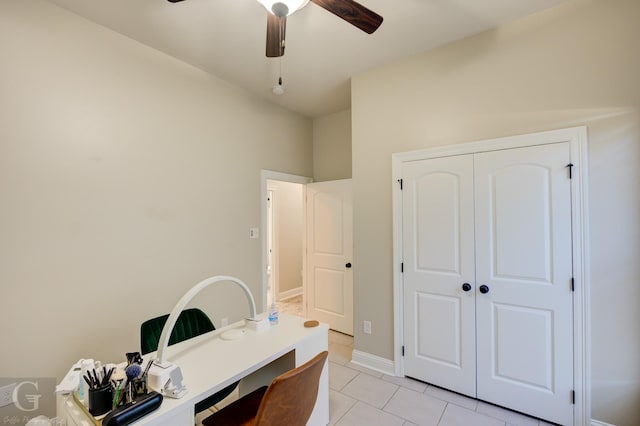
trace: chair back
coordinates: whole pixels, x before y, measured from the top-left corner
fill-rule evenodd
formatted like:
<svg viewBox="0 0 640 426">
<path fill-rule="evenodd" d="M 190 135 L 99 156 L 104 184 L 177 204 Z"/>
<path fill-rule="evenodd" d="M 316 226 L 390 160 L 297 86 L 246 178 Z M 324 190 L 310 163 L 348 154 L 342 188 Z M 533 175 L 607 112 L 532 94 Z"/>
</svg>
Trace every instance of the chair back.
<svg viewBox="0 0 640 426">
<path fill-rule="evenodd" d="M 306 363 L 275 378 L 268 387 L 260 404 L 255 420 L 255 426 L 305 426 L 312 412 L 316 402 L 319 385 L 319 380 L 329 352 L 325 351 L 320 353 Z"/>
<path fill-rule="evenodd" d="M 172 345 L 206 333 L 215 330 L 215 326 L 209 318 L 202 310 L 195 308 L 190 308 L 182 311 L 179 316 L 170 336 L 169 345 Z M 163 329 L 168 319 L 169 314 L 146 320 L 141 326 L 141 352 L 143 355 L 157 350 L 160 337 Z M 233 392 L 239 382 L 235 382 L 218 392 L 195 404 L 195 412 L 199 413 L 221 401 Z"/>
<path fill-rule="evenodd" d="M 215 328 L 208 316 L 202 310 L 195 308 L 190 308 L 181 312 L 170 336 L 169 345 L 171 345 L 197 336 L 215 330 Z M 154 318 L 150 319 L 142 323 L 140 336 L 141 342 L 141 354 L 146 354 L 157 350 L 158 343 L 163 329 L 169 315 L 167 314 Z"/>
</svg>

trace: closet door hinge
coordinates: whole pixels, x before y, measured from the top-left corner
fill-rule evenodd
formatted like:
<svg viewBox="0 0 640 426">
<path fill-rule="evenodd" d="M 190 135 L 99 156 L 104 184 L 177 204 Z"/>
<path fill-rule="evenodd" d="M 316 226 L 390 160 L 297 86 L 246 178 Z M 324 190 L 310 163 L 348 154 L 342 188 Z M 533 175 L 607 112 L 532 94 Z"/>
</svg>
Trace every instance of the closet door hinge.
<svg viewBox="0 0 640 426">
<path fill-rule="evenodd" d="M 400 184 L 400 190 L 403 190 L 403 179 L 401 178 L 402 179 L 398 179 L 398 183 Z"/>
<path fill-rule="evenodd" d="M 572 169 L 574 165 L 571 163 L 569 163 L 566 167 L 568 168 L 569 172 L 569 179 L 572 179 Z"/>
<path fill-rule="evenodd" d="M 571 291 L 574 292 L 575 290 L 575 280 L 573 276 L 571 279 Z"/>
<path fill-rule="evenodd" d="M 405 272 L 404 271 L 404 264 L 402 261 L 401 266 L 401 273 Z"/>
<path fill-rule="evenodd" d="M 405 353 L 405 349 L 404 344 L 401 349 L 402 351 L 402 355 L 404 358 Z"/>
<path fill-rule="evenodd" d="M 572 404 L 576 405 L 575 404 L 575 390 L 572 390 L 571 401 L 572 399 Z"/>
</svg>

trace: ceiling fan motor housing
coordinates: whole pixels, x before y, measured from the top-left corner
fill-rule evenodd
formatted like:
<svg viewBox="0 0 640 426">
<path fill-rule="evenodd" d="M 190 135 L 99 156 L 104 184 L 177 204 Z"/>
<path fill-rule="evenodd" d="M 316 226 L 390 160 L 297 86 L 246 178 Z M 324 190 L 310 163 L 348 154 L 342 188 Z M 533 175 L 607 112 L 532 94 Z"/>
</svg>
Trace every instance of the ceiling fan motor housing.
<svg viewBox="0 0 640 426">
<path fill-rule="evenodd" d="M 277 2 L 272 5 L 272 10 L 271 10 L 274 15 L 278 17 L 284 17 L 288 15 L 289 13 L 289 9 L 287 5 L 281 2 Z"/>
<path fill-rule="evenodd" d="M 291 14 L 304 7 L 310 0 L 258 0 L 269 12 L 278 17 L 285 17 Z"/>
</svg>

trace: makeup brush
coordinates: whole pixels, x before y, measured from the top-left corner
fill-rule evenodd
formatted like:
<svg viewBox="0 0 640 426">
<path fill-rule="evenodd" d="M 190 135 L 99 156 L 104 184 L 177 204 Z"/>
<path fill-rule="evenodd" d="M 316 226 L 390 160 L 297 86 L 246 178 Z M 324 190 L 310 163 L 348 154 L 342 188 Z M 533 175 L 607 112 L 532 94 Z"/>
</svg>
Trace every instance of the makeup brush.
<svg viewBox="0 0 640 426">
<path fill-rule="evenodd" d="M 125 372 L 127 380 L 126 388 L 128 396 L 128 400 L 131 401 L 133 392 L 133 380 L 139 376 L 142 370 L 141 366 L 137 363 L 133 363 L 126 367 Z"/>
<path fill-rule="evenodd" d="M 142 371 L 142 369 L 140 365 L 136 363 L 133 363 L 126 367 L 125 372 L 127 379 L 128 382 L 130 382 L 134 379 L 138 377 Z"/>
</svg>

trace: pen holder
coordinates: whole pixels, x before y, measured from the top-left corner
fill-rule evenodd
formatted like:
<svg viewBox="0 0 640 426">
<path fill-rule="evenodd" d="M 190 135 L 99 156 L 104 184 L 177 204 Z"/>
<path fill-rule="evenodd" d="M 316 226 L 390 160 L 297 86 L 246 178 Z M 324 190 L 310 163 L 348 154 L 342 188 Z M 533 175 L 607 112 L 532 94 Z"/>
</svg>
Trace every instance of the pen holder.
<svg viewBox="0 0 640 426">
<path fill-rule="evenodd" d="M 89 412 L 95 417 L 102 415 L 108 412 L 112 409 L 113 394 L 111 385 L 109 384 L 97 389 L 89 389 Z"/>
<path fill-rule="evenodd" d="M 147 376 L 142 376 L 133 379 L 131 383 L 131 394 L 132 399 L 136 399 L 137 397 L 142 396 L 148 393 L 147 386 Z"/>
</svg>

